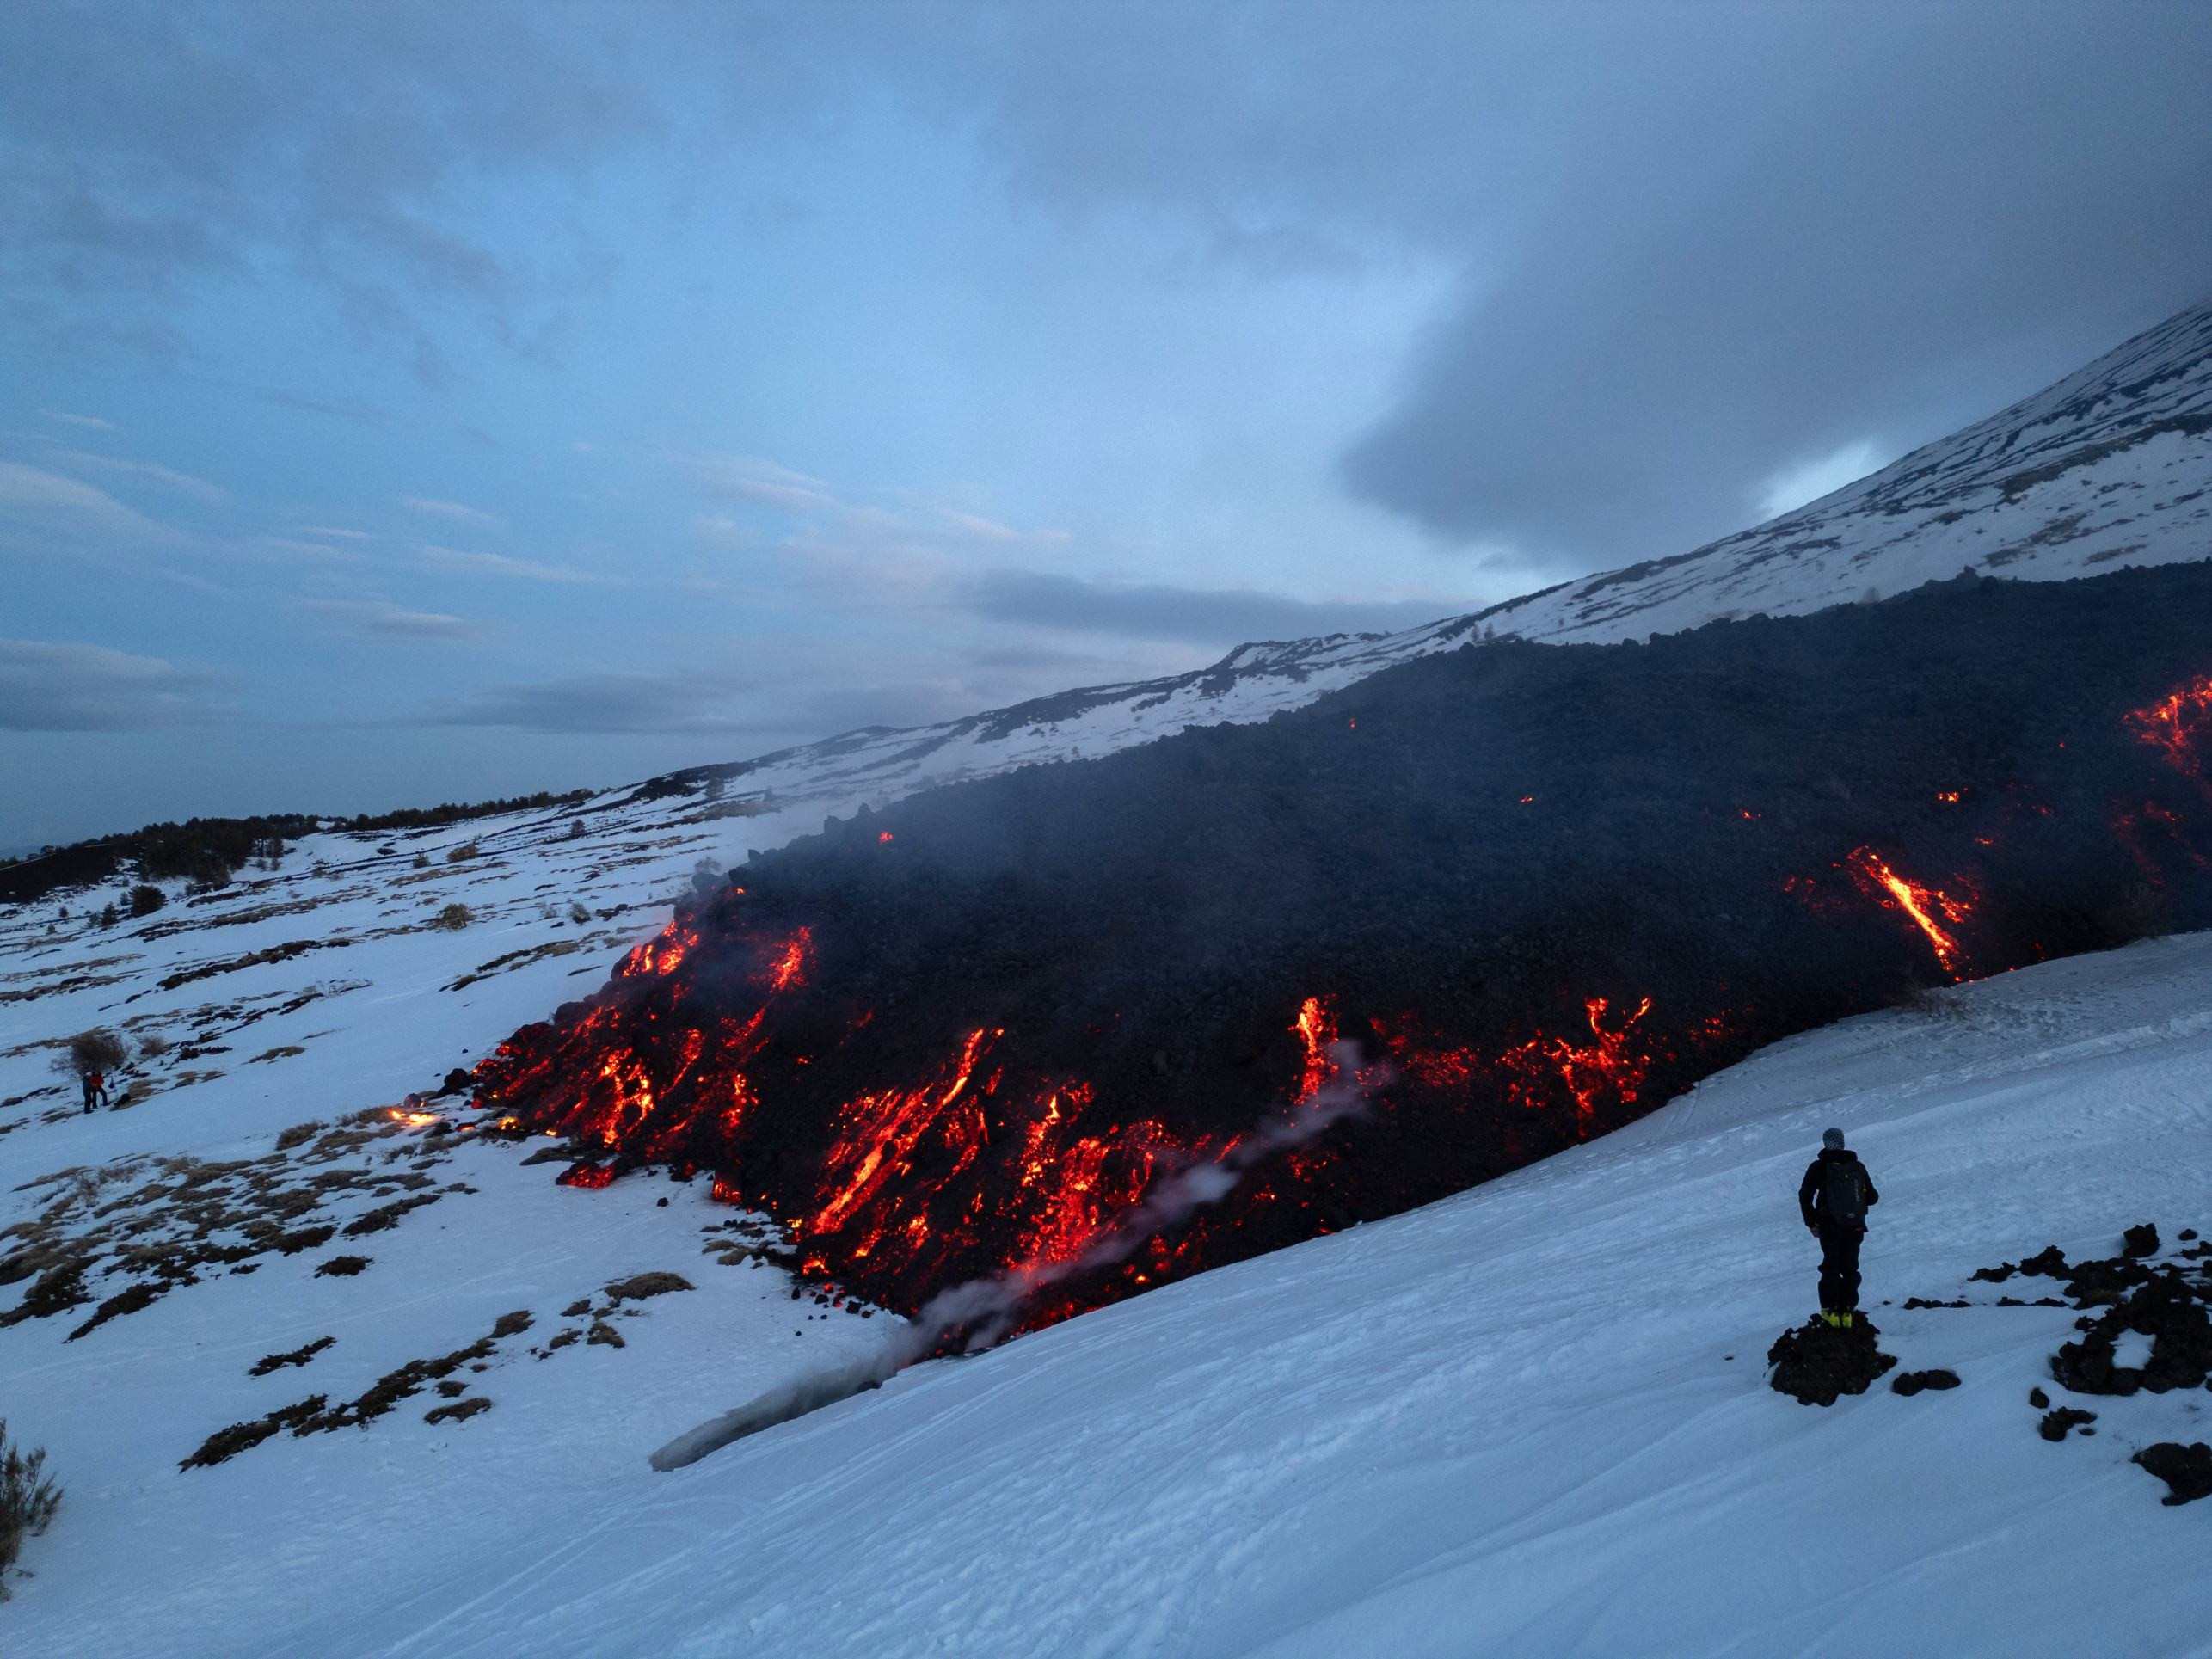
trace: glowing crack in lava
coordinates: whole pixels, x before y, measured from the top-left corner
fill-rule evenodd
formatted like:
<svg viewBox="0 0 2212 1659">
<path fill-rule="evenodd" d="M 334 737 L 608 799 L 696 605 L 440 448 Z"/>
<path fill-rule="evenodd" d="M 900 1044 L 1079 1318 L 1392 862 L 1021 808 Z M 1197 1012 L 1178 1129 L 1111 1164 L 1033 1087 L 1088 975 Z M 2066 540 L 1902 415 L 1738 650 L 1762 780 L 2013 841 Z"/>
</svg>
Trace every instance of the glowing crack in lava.
<svg viewBox="0 0 2212 1659">
<path fill-rule="evenodd" d="M 1634 1103 L 1648 1078 L 1653 1055 L 1632 1044 L 1638 1028 L 1652 1009 L 1651 998 L 1646 996 L 1610 1030 L 1604 1024 L 1609 999 L 1592 997 L 1585 1004 L 1590 1041 L 1540 1035 L 1503 1052 L 1498 1062 L 1508 1074 L 1508 1096 L 1525 1109 L 1541 1109 L 1552 1086 L 1563 1086 L 1574 1108 L 1578 1138 L 1586 1138 L 1598 1121 L 1601 1103 Z"/>
<path fill-rule="evenodd" d="M 2175 768 L 2203 786 L 2207 781 L 2203 752 L 2212 735 L 2212 675 L 2202 675 L 2183 685 L 2156 703 L 2125 714 L 2123 723 L 2137 740 L 2160 750 Z"/>
<path fill-rule="evenodd" d="M 1329 1005 L 1323 998 L 1307 997 L 1302 1003 L 1292 1029 L 1300 1040 L 1305 1056 L 1299 1097 L 1301 1102 L 1312 1101 L 1329 1078 L 1333 1069 L 1328 1051 L 1337 1040 L 1336 1020 Z"/>
<path fill-rule="evenodd" d="M 1964 977 L 1963 946 L 1951 929 L 1963 924 L 1972 912 L 1972 900 L 1918 883 L 1900 875 L 1878 854 L 1863 845 L 1848 854 L 1844 866 L 1864 891 L 1888 908 L 1898 910 L 1925 936 L 1940 967 L 1956 981 Z"/>
<path fill-rule="evenodd" d="M 2146 837 L 2153 828 L 2162 833 L 2165 843 L 2174 848 L 2198 871 L 2212 867 L 2212 862 L 2199 850 L 2181 815 L 2154 801 L 2145 801 L 2137 808 L 2116 808 L 2111 817 L 2111 830 L 2152 887 L 2164 888 L 2166 883 L 2166 872 L 2146 845 Z"/>
</svg>

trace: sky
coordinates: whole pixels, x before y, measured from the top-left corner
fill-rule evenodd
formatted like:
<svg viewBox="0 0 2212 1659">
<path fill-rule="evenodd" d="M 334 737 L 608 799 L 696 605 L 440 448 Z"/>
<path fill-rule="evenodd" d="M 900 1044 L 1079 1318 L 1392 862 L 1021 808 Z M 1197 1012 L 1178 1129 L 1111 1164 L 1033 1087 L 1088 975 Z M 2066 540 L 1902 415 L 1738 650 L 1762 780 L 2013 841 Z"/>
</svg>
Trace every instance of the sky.
<svg viewBox="0 0 2212 1659">
<path fill-rule="evenodd" d="M 1069 687 L 1196 668 L 1245 640 L 1415 625 L 1594 570 L 1679 551 L 1802 503 L 2050 381 L 2212 290 L 2212 11 L 2198 4 L 380 4 L 115 3 L 0 7 L 0 851 L 200 814 L 363 810 L 624 781 L 876 724 L 919 724 Z"/>
</svg>

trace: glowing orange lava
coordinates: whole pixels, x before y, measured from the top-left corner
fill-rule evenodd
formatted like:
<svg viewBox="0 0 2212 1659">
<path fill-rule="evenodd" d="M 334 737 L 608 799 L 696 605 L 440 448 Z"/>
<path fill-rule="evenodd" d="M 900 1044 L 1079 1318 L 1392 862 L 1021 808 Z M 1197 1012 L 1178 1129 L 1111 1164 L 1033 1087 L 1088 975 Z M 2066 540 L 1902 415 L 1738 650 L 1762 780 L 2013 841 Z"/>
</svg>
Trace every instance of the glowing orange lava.
<svg viewBox="0 0 2212 1659">
<path fill-rule="evenodd" d="M 1638 1097 L 1649 1074 L 1652 1055 L 1634 1042 L 1637 1029 L 1651 1011 L 1652 1002 L 1647 995 L 1610 1030 L 1604 1023 L 1610 1004 L 1606 998 L 1592 997 L 1584 1003 L 1591 1037 L 1587 1042 L 1564 1036 L 1538 1035 L 1501 1054 L 1498 1064 L 1508 1073 L 1508 1092 L 1516 1103 L 1533 1110 L 1546 1105 L 1551 1087 L 1563 1085 L 1574 1108 L 1579 1135 L 1587 1135 L 1598 1121 L 1600 1106 L 1610 1101 L 1632 1104 Z"/>
<path fill-rule="evenodd" d="M 911 1090 L 888 1089 L 849 1101 L 840 1115 L 840 1134 L 825 1162 L 825 1177 L 835 1190 L 805 1223 L 809 1234 L 834 1231 L 878 1194 L 893 1177 L 906 1172 L 916 1148 L 932 1129 L 958 1149 L 954 1174 L 973 1158 L 982 1129 L 981 1113 L 971 1097 L 966 1109 L 949 1118 L 968 1090 L 979 1061 L 1002 1032 L 979 1029 L 968 1034 L 959 1054 L 937 1081 Z M 876 1242 L 872 1237 L 856 1247 L 856 1254 L 865 1256 Z"/>
<path fill-rule="evenodd" d="M 1339 1036 L 1334 1013 L 1323 998 L 1307 997 L 1302 1004 L 1292 1029 L 1300 1040 L 1305 1054 L 1299 1098 L 1300 1104 L 1312 1103 L 1335 1070 L 1327 1051 Z"/>
<path fill-rule="evenodd" d="M 771 969 L 770 982 L 772 990 L 778 993 L 804 986 L 812 948 L 812 932 L 810 928 L 800 927 L 783 944 Z"/>
<path fill-rule="evenodd" d="M 1962 978 L 1963 947 L 1946 925 L 1956 927 L 1971 914 L 1972 900 L 1902 877 L 1871 848 L 1861 845 L 1847 856 L 1845 866 L 1865 891 L 1886 907 L 1900 910 L 1924 934 L 1941 968 L 1955 980 Z"/>
<path fill-rule="evenodd" d="M 2206 777 L 2202 752 L 2208 738 L 2212 738 L 2212 675 L 2203 675 L 2192 679 L 2154 704 L 2124 715 L 2123 724 L 2141 741 L 2160 749 L 2176 769 L 2203 783 Z"/>
</svg>

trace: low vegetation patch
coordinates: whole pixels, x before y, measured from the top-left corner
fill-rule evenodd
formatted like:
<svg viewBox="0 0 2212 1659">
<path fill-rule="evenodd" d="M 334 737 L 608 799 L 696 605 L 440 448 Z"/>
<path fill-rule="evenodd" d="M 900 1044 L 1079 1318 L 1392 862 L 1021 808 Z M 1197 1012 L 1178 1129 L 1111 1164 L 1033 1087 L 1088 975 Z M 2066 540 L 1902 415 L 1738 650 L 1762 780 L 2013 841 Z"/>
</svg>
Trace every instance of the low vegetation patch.
<svg viewBox="0 0 2212 1659">
<path fill-rule="evenodd" d="M 493 1402 L 490 1398 L 480 1396 L 462 1399 L 433 1408 L 425 1414 L 425 1422 L 433 1424 L 448 1421 L 464 1421 L 492 1407 Z"/>
<path fill-rule="evenodd" d="M 28 1452 L 9 1437 L 5 1420 L 0 1420 L 0 1602 L 8 1599 L 7 1574 L 15 1567 L 24 1540 L 44 1533 L 60 1505 L 61 1490 L 55 1481 L 43 1473 L 46 1453 L 41 1448 Z"/>
<path fill-rule="evenodd" d="M 350 1237 L 389 1230 L 410 1211 L 439 1201 L 433 1177 L 420 1170 L 445 1154 L 381 1110 L 330 1124 L 301 1124 L 279 1136 L 280 1149 L 255 1158 L 212 1162 L 185 1157 L 135 1158 L 101 1168 L 60 1171 L 25 1186 L 47 1194 L 35 1214 L 0 1231 L 0 1285 L 27 1284 L 15 1306 L 0 1311 L 0 1329 L 98 1303 L 93 1312 L 70 1333 L 71 1341 L 217 1272 L 251 1272 L 261 1258 L 318 1250 L 345 1230 Z M 316 1271 L 345 1276 L 369 1265 L 366 1257 L 341 1257 L 323 1263 Z M 357 1195 L 384 1201 L 350 1219 L 329 1212 Z M 380 1168 L 372 1152 L 386 1141 L 385 1154 L 415 1159 L 415 1170 Z"/>
<path fill-rule="evenodd" d="M 270 1374 L 280 1369 L 309 1364 L 316 1355 L 335 1343 L 335 1336 L 325 1336 L 295 1349 L 265 1355 L 250 1368 L 249 1374 L 256 1377 Z"/>
<path fill-rule="evenodd" d="M 464 1367 L 481 1367 L 495 1355 L 500 1342 L 527 1330 L 533 1320 L 526 1309 L 501 1315 L 489 1334 L 466 1346 L 434 1358 L 412 1361 L 384 1375 L 357 1398 L 334 1405 L 321 1393 L 269 1413 L 216 1431 L 179 1465 L 180 1470 L 213 1466 L 286 1430 L 296 1436 L 351 1427 L 364 1427 L 391 1411 L 398 1404 Z M 466 1416 L 489 1406 L 489 1401 L 452 1415 Z"/>
<path fill-rule="evenodd" d="M 639 1274 L 605 1286 L 605 1293 L 613 1301 L 640 1300 L 670 1293 L 691 1290 L 695 1287 L 679 1275 L 667 1271 L 654 1271 Z"/>
</svg>

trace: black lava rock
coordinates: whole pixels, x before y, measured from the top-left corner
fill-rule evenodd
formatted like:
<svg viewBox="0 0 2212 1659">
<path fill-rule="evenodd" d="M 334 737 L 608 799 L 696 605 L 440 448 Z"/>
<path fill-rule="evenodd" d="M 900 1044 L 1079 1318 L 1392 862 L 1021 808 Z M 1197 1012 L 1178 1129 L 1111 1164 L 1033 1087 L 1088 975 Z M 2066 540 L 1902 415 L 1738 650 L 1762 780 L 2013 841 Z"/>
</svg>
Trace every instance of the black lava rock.
<svg viewBox="0 0 2212 1659">
<path fill-rule="evenodd" d="M 1894 1379 L 1890 1386 L 1894 1393 L 1908 1397 L 1927 1390 L 1947 1390 L 1960 1386 L 1960 1379 L 1955 1373 L 1943 1367 L 1902 1373 Z"/>
<path fill-rule="evenodd" d="M 1834 1328 L 1816 1318 L 1803 1326 L 1781 1334 L 1767 1355 L 1773 1368 L 1769 1385 L 1805 1404 L 1830 1405 L 1844 1394 L 1861 1394 L 1898 1361 L 1877 1349 L 1878 1329 L 1861 1315 L 1850 1327 Z"/>
<path fill-rule="evenodd" d="M 2070 1406 L 2058 1408 L 2047 1413 L 2041 1421 L 2037 1432 L 2048 1441 L 2057 1442 L 2064 1440 L 2074 1428 L 2095 1422 L 2097 1414 Z"/>
<path fill-rule="evenodd" d="M 2154 1393 L 2200 1386 L 2212 1375 L 2212 1318 L 2204 1303 L 2205 1290 L 2172 1269 L 2145 1270 L 2143 1281 L 2129 1289 L 2101 1314 L 2084 1323 L 2083 1338 L 2063 1345 L 2050 1362 L 2053 1379 L 2075 1392 L 2125 1397 L 2144 1388 Z M 2117 1365 L 2116 1343 L 2122 1334 L 2131 1331 L 2153 1338 L 2149 1360 L 2140 1367 Z"/>
<path fill-rule="evenodd" d="M 2127 1228 L 2123 1236 L 2123 1254 L 2129 1258 L 2142 1258 L 2157 1254 L 2160 1245 L 2160 1237 L 2155 1224 L 2147 1222 Z"/>
<path fill-rule="evenodd" d="M 2131 1460 L 2166 1483 L 2170 1490 L 2163 1502 L 2168 1506 L 2177 1506 L 2212 1496 L 2212 1447 L 2202 1442 L 2189 1443 L 2160 1442 L 2141 1449 Z"/>
</svg>

